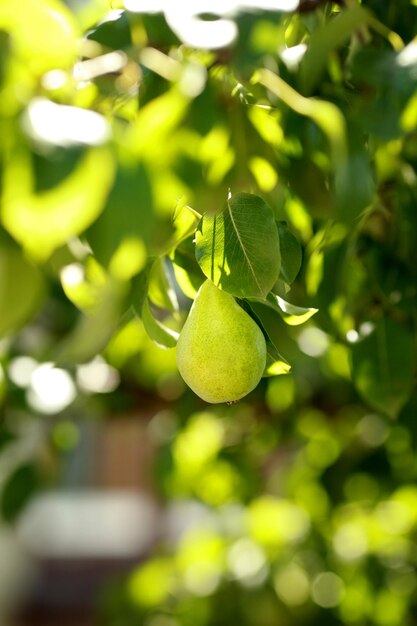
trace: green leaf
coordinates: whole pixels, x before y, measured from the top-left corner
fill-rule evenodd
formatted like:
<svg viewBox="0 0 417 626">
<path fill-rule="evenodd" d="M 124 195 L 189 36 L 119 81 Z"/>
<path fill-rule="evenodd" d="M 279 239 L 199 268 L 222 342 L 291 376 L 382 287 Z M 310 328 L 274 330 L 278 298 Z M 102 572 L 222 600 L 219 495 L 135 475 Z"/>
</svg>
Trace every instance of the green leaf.
<svg viewBox="0 0 417 626">
<path fill-rule="evenodd" d="M 18 467 L 9 477 L 3 488 L 0 501 L 0 512 L 3 519 L 7 521 L 13 520 L 22 510 L 29 500 L 37 490 L 39 486 L 39 477 L 34 465 L 28 463 Z"/>
<path fill-rule="evenodd" d="M 169 328 L 154 316 L 150 306 L 150 300 L 148 296 L 152 291 L 155 298 L 161 306 L 167 304 L 165 300 L 167 296 L 163 296 L 162 291 L 154 286 L 152 290 L 150 282 L 154 271 L 160 271 L 162 259 L 158 258 L 149 258 L 147 265 L 133 282 L 133 286 L 131 302 L 136 315 L 141 318 L 145 329 L 150 338 L 158 345 L 163 348 L 171 348 L 175 346 L 178 338 L 178 333 Z"/>
<path fill-rule="evenodd" d="M 272 293 L 271 292 L 268 296 L 266 301 L 261 303 L 267 306 L 280 314 L 286 324 L 293 326 L 298 326 L 309 320 L 314 314 L 318 312 L 318 308 L 296 306 L 288 302 L 281 297 Z"/>
<path fill-rule="evenodd" d="M 154 305 L 172 312 L 178 311 L 179 307 L 176 293 L 172 283 L 172 279 L 169 270 L 166 259 L 160 256 L 153 264 L 149 277 L 148 294 L 149 299 Z"/>
<path fill-rule="evenodd" d="M 205 277 L 196 261 L 195 252 L 195 245 L 193 239 L 189 237 L 183 241 L 175 249 L 171 255 L 176 280 L 180 288 L 187 297 L 194 299 L 199 288 L 205 279 Z"/>
<path fill-rule="evenodd" d="M 278 221 L 278 227 L 281 256 L 281 268 L 280 273 L 282 278 L 287 284 L 291 284 L 297 276 L 301 266 L 302 260 L 302 252 L 301 247 L 296 237 L 290 231 L 286 222 L 284 221 Z"/>
<path fill-rule="evenodd" d="M 102 291 L 101 296 L 94 309 L 89 315 L 81 315 L 76 326 L 55 349 L 52 360 L 60 364 L 68 365 L 90 361 L 105 348 L 120 322 L 124 306 L 126 293 L 125 284 L 109 281 Z"/>
<path fill-rule="evenodd" d="M 144 304 L 148 295 L 149 283 L 151 272 L 154 265 L 157 260 L 157 257 L 149 257 L 143 270 L 132 280 L 131 305 L 135 313 L 139 317 L 141 317 Z"/>
<path fill-rule="evenodd" d="M 265 310 L 264 306 L 257 307 L 255 311 L 254 303 L 243 300 L 239 300 L 238 303 L 253 319 L 258 325 L 264 334 L 267 350 L 267 356 L 265 368 L 262 377 L 269 377 L 289 373 L 291 366 L 285 358 L 281 355 L 266 328 L 263 318 L 263 314 Z M 261 305 L 266 305 L 263 301 Z"/>
<path fill-rule="evenodd" d="M 154 214 L 152 189 L 147 167 L 141 162 L 133 166 L 119 165 L 114 184 L 110 192 L 103 211 L 98 218 L 88 230 L 87 237 L 93 251 L 100 263 L 107 267 L 113 255 L 123 241 L 135 237 L 139 240 L 149 241 L 153 233 L 155 218 Z"/>
<path fill-rule="evenodd" d="M 389 318 L 379 320 L 372 332 L 362 340 L 352 345 L 351 354 L 353 380 L 358 390 L 365 400 L 374 408 L 393 418 L 397 417 L 398 413 L 409 397 L 412 391 L 416 365 L 415 337 L 412 333 Z"/>
<path fill-rule="evenodd" d="M 165 325 L 153 315 L 152 311 L 149 304 L 149 299 L 146 299 L 142 309 L 142 320 L 146 331 L 151 339 L 159 346 L 163 348 L 172 348 L 176 345 L 179 335 L 179 334 Z"/>
<path fill-rule="evenodd" d="M 0 29 L 11 30 L 13 38 L 13 50 L 25 69 L 40 75 L 50 70 L 61 68 L 70 68 L 76 60 L 79 54 L 80 36 L 77 23 L 71 10 L 65 6 L 65 3 L 54 0 L 20 0 L 18 12 L 12 3 L 0 2 Z"/>
<path fill-rule="evenodd" d="M 293 305 L 283 299 L 279 296 L 275 296 L 272 294 L 270 294 L 271 298 L 275 298 L 281 311 L 281 315 L 284 320 L 288 325 L 297 326 L 302 324 L 310 319 L 314 315 L 318 312 L 318 308 L 308 307 L 301 307 Z"/>
<path fill-rule="evenodd" d="M 194 234 L 198 224 L 201 219 L 201 215 L 191 207 L 185 204 L 185 201 L 181 200 L 177 204 L 173 218 L 174 235 L 168 245 L 168 250 L 172 257 L 173 250 L 184 241 L 192 235 Z"/>
<path fill-rule="evenodd" d="M 132 45 L 129 20 L 126 12 L 121 12 L 117 18 L 101 22 L 92 32 L 88 33 L 87 38 L 97 42 L 106 47 L 114 50 L 125 49 Z"/>
<path fill-rule="evenodd" d="M 5 227 L 14 238 L 38 261 L 45 261 L 55 249 L 64 244 L 71 238 L 82 233 L 98 216 L 102 210 L 113 180 L 114 166 L 110 152 L 104 148 L 97 148 L 88 151 L 71 174 L 61 183 L 47 191 L 35 193 L 33 175 L 30 163 L 26 155 L 15 155 L 5 170 L 3 200 L 1 215 Z"/>
<path fill-rule="evenodd" d="M 278 233 L 271 208 L 259 197 L 251 194 L 239 193 L 228 199 L 226 206 L 220 213 L 214 215 L 206 214 L 199 224 L 196 235 L 196 257 L 205 275 L 221 288 L 238 297 L 258 297 L 264 299 L 278 278 L 281 265 Z"/>
<path fill-rule="evenodd" d="M 355 3 L 346 9 L 340 12 L 340 14 L 315 31 L 311 36 L 307 50 L 300 64 L 300 74 L 305 93 L 311 93 L 314 89 L 319 81 L 332 52 L 342 46 L 357 28 L 368 23 L 369 14 L 366 10 Z"/>
<path fill-rule="evenodd" d="M 266 343 L 267 349 L 267 357 L 265 369 L 262 377 L 269 377 L 289 373 L 291 369 L 291 366 L 286 360 L 279 352 L 273 343 L 269 339 Z"/>
<path fill-rule="evenodd" d="M 41 274 L 37 267 L 27 260 L 17 248 L 11 247 L 0 248 L 0 337 L 6 333 L 15 330 L 24 324 L 37 309 L 40 305 L 44 294 L 44 282 Z"/>
</svg>

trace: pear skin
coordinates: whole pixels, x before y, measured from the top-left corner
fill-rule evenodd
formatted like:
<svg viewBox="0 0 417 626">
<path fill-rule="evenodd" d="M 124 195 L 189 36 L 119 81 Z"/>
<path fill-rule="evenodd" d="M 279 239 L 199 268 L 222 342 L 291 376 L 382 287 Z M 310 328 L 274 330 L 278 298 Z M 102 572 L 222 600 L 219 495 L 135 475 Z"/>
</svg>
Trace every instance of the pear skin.
<svg viewBox="0 0 417 626">
<path fill-rule="evenodd" d="M 253 390 L 261 379 L 266 363 L 266 343 L 263 333 L 256 323 L 236 302 L 233 296 L 217 288 L 210 280 L 206 280 L 200 288 L 179 337 L 176 349 L 177 364 L 181 375 L 189 387 L 206 402 L 213 403 L 233 402 L 239 400 Z"/>
</svg>

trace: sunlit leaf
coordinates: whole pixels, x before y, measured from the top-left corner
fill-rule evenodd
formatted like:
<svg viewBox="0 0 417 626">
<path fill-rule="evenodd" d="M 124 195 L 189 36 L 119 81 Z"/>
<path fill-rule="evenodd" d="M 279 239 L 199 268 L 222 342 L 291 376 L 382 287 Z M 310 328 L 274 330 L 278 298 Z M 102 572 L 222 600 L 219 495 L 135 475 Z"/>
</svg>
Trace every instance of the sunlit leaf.
<svg viewBox="0 0 417 626">
<path fill-rule="evenodd" d="M 22 61 L 29 69 L 39 75 L 49 70 L 60 68 L 69 68 L 76 61 L 80 46 L 79 34 L 76 22 L 70 10 L 60 0 L 20 0 L 18 12 L 14 3 L 6 2 L 0 3 L 0 28 L 11 31 L 14 51 L 18 59 Z"/>
<path fill-rule="evenodd" d="M 205 277 L 195 258 L 195 244 L 192 238 L 187 238 L 174 251 L 171 256 L 176 280 L 180 288 L 187 297 L 194 299 L 199 288 L 205 279 Z"/>
<path fill-rule="evenodd" d="M 6 246 L 0 249 L 0 336 L 10 331 L 16 330 L 29 319 L 41 304 L 44 293 L 44 283 L 41 273 L 31 262 L 24 257 L 19 249 Z"/>
<path fill-rule="evenodd" d="M 20 154 L 15 156 L 5 171 L 2 209 L 1 214 L 4 226 L 17 241 L 21 243 L 31 256 L 40 261 L 46 260 L 56 248 L 66 243 L 70 238 L 83 232 L 100 214 L 113 181 L 114 165 L 109 151 L 103 148 L 96 148 L 88 151 L 71 174 L 55 187 L 35 194 L 33 177 L 30 163 L 26 155 Z M 15 185 L 18 179 L 20 185 Z"/>
<path fill-rule="evenodd" d="M 290 325 L 295 326 L 302 324 L 305 322 L 318 312 L 318 309 L 311 307 L 301 307 L 293 305 L 282 298 L 273 294 L 270 294 L 269 298 L 271 302 L 276 301 L 281 311 L 281 315 L 286 323 Z"/>
<path fill-rule="evenodd" d="M 278 234 L 272 210 L 260 197 L 249 194 L 240 193 L 229 198 L 223 211 L 214 215 L 206 214 L 201 220 L 196 235 L 196 257 L 205 275 L 224 290 L 238 297 L 256 297 L 265 298 L 278 277 L 280 266 L 280 255 Z"/>
<path fill-rule="evenodd" d="M 271 341 L 266 341 L 267 349 L 267 359 L 263 377 L 267 377 L 274 376 L 282 374 L 286 374 L 290 372 L 291 366 L 286 360 L 279 352 L 275 346 Z"/>
<path fill-rule="evenodd" d="M 409 396 L 412 387 L 416 365 L 416 353 L 414 345 L 414 337 L 412 333 L 389 318 L 385 318 L 376 323 L 372 332 L 363 339 L 352 345 L 351 351 L 353 380 L 358 390 L 367 402 L 376 409 L 394 418 L 396 417 Z"/>
<path fill-rule="evenodd" d="M 331 154 L 334 166 L 336 177 L 343 180 L 346 175 L 347 152 L 346 121 L 340 109 L 332 102 L 315 98 L 307 98 L 298 93 L 279 76 L 268 69 L 261 69 L 256 72 L 253 78 L 254 83 L 260 83 L 270 90 L 288 106 L 298 114 L 309 118 L 316 123 L 328 139 Z"/>
<path fill-rule="evenodd" d="M 280 314 L 286 324 L 293 326 L 298 326 L 309 320 L 314 314 L 318 312 L 318 309 L 311 307 L 302 307 L 294 305 L 288 302 L 281 297 L 273 293 L 270 293 L 265 302 L 257 300 Z"/>
</svg>

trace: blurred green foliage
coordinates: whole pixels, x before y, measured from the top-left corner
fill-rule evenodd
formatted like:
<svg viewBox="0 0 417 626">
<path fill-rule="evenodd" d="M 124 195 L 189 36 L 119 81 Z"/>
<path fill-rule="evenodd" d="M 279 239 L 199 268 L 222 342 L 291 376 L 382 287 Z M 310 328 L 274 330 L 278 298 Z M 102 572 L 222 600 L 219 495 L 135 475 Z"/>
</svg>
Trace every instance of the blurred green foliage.
<svg viewBox="0 0 417 626">
<path fill-rule="evenodd" d="M 142 12 L 140 2 L 87 1 L 27 0 L 0 3 L 0 515 L 11 524 L 35 491 L 56 481 L 61 456 L 79 444 L 78 416 L 134 411 L 144 393 L 162 399 L 166 407 L 153 416 L 148 429 L 157 448 L 155 484 L 167 504 L 193 501 L 198 511 L 180 535 L 164 541 L 125 579 L 105 588 L 99 622 L 107 626 L 184 626 L 332 624 L 411 626 L 416 621 L 417 437 L 416 343 L 417 299 L 417 43 L 417 3 L 413 0 L 382 2 L 375 0 L 276 2 L 277 10 L 247 7 L 216 20 L 197 20 L 183 9 Z M 237 406 L 208 407 L 185 388 L 175 367 L 175 342 L 204 273 L 240 299 L 268 337 L 268 374 L 255 391 Z"/>
</svg>

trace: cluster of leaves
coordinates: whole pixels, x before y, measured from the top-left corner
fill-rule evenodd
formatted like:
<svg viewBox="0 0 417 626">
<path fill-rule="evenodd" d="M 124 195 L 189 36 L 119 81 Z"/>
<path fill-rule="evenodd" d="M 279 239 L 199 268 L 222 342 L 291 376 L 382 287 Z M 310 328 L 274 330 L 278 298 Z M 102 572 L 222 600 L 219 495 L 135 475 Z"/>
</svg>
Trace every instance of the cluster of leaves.
<svg viewBox="0 0 417 626">
<path fill-rule="evenodd" d="M 0 450 L 16 448 L 18 455 L 4 455 L 7 480 L 0 497 L 2 516 L 11 520 L 41 480 L 27 454 L 46 460 L 33 443 L 19 447 L 29 421 L 60 451 L 77 444 L 75 413 L 97 411 L 91 392 L 109 391 L 110 385 L 86 387 L 83 367 L 115 368 L 121 375 L 121 388 L 103 402 L 106 411 L 135 406 L 138 386 L 177 404 L 177 424 L 166 447 L 161 445 L 160 487 L 169 499 L 196 498 L 209 507 L 217 530 L 193 529 L 177 543 L 177 556 L 161 556 L 149 561 L 107 605 L 108 623 L 136 623 L 139 616 L 154 625 L 231 623 L 238 617 L 243 624 L 324 623 L 324 608 L 334 609 L 341 622 L 394 626 L 409 616 L 414 580 L 415 489 L 401 485 L 414 479 L 416 385 L 417 237 L 417 100 L 415 91 L 417 7 L 415 0 L 334 2 L 277 0 L 275 10 L 250 7 L 247 1 L 217 21 L 208 6 L 207 21 L 155 2 L 151 13 L 142 12 L 141 2 L 127 0 L 110 11 L 106 1 L 21 0 L 18 11 L 12 2 L 0 4 L 0 393 L 4 418 L 0 428 Z M 206 276 L 233 295 L 261 326 L 268 340 L 267 376 L 289 372 L 288 357 L 293 374 L 263 381 L 250 404 L 229 408 L 227 413 L 195 413 L 199 401 L 185 390 L 176 370 L 173 347 L 192 299 Z M 45 361 L 56 380 L 65 381 L 68 401 L 45 403 Z M 55 413 L 47 426 L 32 413 Z M 271 415 L 282 416 L 282 424 L 268 424 Z M 377 414 L 369 415 L 357 395 Z"/>
</svg>

